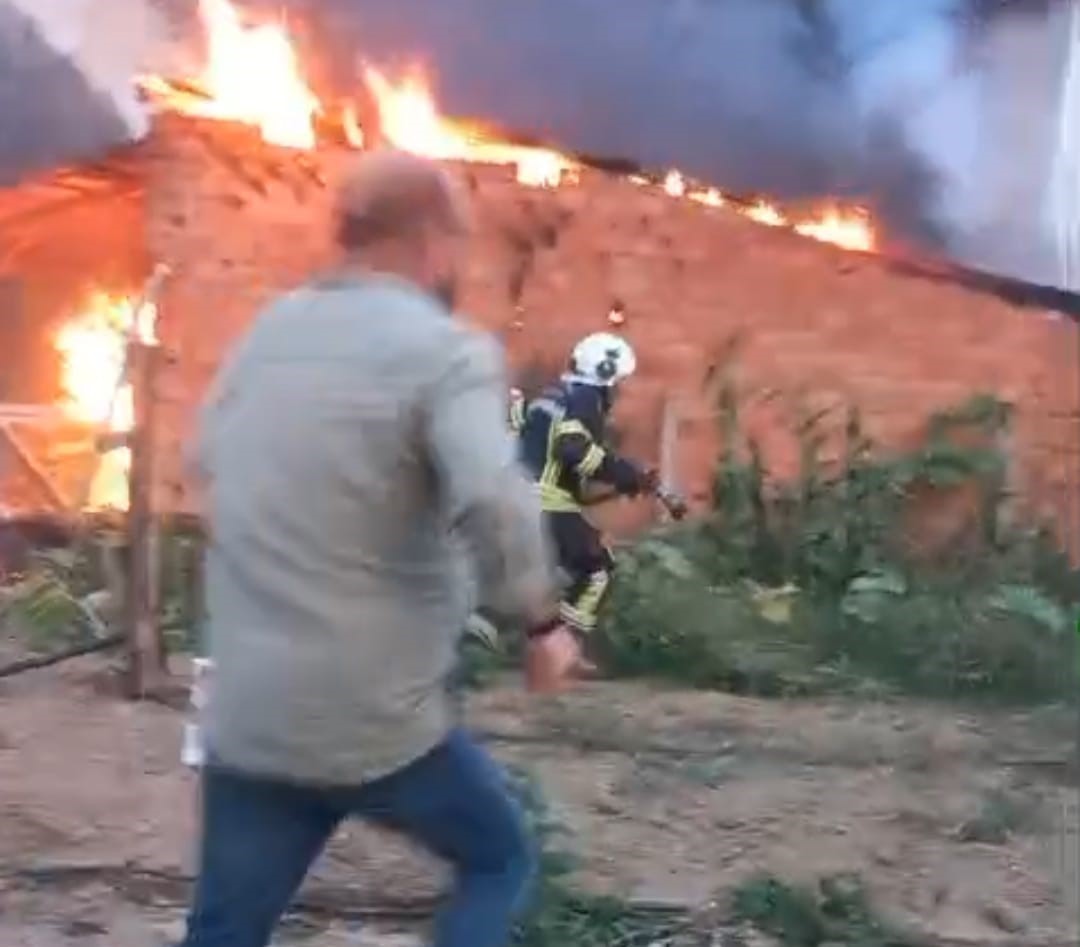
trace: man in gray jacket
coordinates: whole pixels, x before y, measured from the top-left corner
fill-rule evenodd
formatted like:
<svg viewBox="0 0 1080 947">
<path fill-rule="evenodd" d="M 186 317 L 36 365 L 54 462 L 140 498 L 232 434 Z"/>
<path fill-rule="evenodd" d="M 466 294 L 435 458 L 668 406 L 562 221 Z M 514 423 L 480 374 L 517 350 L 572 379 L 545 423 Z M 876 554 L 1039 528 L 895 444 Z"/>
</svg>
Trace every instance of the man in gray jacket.
<svg viewBox="0 0 1080 947">
<path fill-rule="evenodd" d="M 344 262 L 337 273 L 280 298 L 263 312 L 223 367 L 204 413 L 199 444 L 212 541 L 207 564 L 209 647 L 215 671 L 205 724 L 209 762 L 204 772 L 201 862 L 185 947 L 265 947 L 281 914 L 334 829 L 345 818 L 358 817 L 403 833 L 451 863 L 455 887 L 435 926 L 437 947 L 497 947 L 505 942 L 534 867 L 530 844 L 498 768 L 453 721 L 446 685 L 476 579 L 486 608 L 518 621 L 530 636 L 532 655 L 557 676 L 569 672 L 576 658 L 574 639 L 555 619 L 552 579 L 536 501 L 521 471 L 504 421 L 506 390 L 498 349 L 490 340 L 451 318 L 454 283 L 468 226 L 462 194 L 443 170 L 418 158 L 387 152 L 361 157 L 342 187 L 335 224 Z"/>
</svg>

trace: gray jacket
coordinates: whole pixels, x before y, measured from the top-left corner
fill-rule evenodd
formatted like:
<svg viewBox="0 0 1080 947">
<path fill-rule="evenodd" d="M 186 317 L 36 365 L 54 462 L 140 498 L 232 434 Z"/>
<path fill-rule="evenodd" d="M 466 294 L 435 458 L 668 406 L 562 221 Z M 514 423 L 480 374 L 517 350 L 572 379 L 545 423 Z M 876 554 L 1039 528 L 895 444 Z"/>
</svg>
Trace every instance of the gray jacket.
<svg viewBox="0 0 1080 947">
<path fill-rule="evenodd" d="M 425 294 L 391 277 L 327 281 L 296 291 L 268 307 L 223 367 L 204 412 L 197 452 L 207 484 L 211 540 L 207 563 L 208 644 L 215 671 L 205 725 L 209 751 L 227 765 L 256 774 L 318 784 L 355 784 L 390 773 L 424 754 L 444 737 L 452 722 L 445 689 L 461 629 L 476 603 L 521 621 L 543 618 L 552 592 L 552 572 L 533 489 L 519 469 L 505 422 L 506 387 L 498 349 L 491 340 L 454 320 Z M 470 601 L 474 578 L 482 601 Z"/>
</svg>

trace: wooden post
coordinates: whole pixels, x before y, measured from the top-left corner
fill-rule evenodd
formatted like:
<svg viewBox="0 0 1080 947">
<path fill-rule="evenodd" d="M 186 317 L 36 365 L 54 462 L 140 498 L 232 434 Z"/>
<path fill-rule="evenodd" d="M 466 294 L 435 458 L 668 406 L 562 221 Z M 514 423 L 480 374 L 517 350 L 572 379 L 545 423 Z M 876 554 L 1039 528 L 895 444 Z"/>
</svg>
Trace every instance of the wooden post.
<svg viewBox="0 0 1080 947">
<path fill-rule="evenodd" d="M 678 434 L 678 417 L 674 400 L 669 396 L 663 400 L 661 419 L 658 467 L 661 484 L 668 489 L 675 489 L 676 450 Z M 665 505 L 658 500 L 657 509 L 661 519 L 667 520 L 671 517 Z"/>
<path fill-rule="evenodd" d="M 162 353 L 159 346 L 132 339 L 129 344 L 128 363 L 134 402 L 134 425 L 130 441 L 129 507 L 127 521 L 128 579 L 126 586 L 126 610 L 129 696 L 138 699 L 161 695 L 167 682 L 166 658 L 162 633 L 158 620 L 158 527 L 154 506 L 157 379 Z"/>
</svg>

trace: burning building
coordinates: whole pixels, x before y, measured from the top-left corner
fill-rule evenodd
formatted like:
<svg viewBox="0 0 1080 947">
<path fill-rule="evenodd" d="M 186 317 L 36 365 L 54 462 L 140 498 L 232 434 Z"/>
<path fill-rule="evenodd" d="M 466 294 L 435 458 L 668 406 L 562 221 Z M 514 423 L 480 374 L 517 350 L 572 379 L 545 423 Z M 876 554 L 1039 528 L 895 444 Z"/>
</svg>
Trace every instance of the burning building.
<svg viewBox="0 0 1080 947">
<path fill-rule="evenodd" d="M 577 336 L 616 323 L 640 352 L 640 374 L 619 409 L 627 439 L 644 456 L 664 455 L 674 478 L 692 497 L 707 497 L 716 447 L 715 405 L 705 380 L 738 338 L 737 370 L 749 425 L 777 476 L 790 472 L 798 455 L 784 405 L 861 409 L 870 434 L 886 445 L 917 439 L 930 413 L 987 391 L 1015 404 L 1016 489 L 1036 511 L 1078 531 L 1078 329 L 1065 311 L 1076 300 L 942 266 L 898 262 L 868 210 L 825 203 L 794 209 L 696 184 L 674 171 L 653 175 L 608 170 L 559 151 L 504 142 L 477 125 L 451 122 L 438 113 L 433 83 L 419 72 L 398 77 L 369 66 L 355 101 L 331 102 L 313 93 L 287 30 L 277 22 L 245 23 L 227 0 L 201 0 L 207 59 L 191 76 L 143 75 L 138 84 L 154 116 L 147 135 L 107 157 L 24 180 L 0 194 L 0 307 L 6 357 L 0 399 L 7 403 L 3 505 L 123 506 L 128 459 L 123 448 L 98 456 L 99 435 L 132 426 L 132 390 L 121 372 L 129 338 L 160 345 L 167 358 L 155 385 L 155 506 L 163 512 L 198 511 L 198 494 L 185 473 L 183 455 L 197 408 L 223 355 L 266 299 L 328 265 L 330 184 L 354 150 L 382 142 L 453 163 L 467 181 L 477 206 L 477 246 L 464 284 L 463 311 L 503 339 L 515 369 L 556 368 Z M 148 275 L 161 263 L 171 272 L 150 306 L 140 300 Z"/>
</svg>

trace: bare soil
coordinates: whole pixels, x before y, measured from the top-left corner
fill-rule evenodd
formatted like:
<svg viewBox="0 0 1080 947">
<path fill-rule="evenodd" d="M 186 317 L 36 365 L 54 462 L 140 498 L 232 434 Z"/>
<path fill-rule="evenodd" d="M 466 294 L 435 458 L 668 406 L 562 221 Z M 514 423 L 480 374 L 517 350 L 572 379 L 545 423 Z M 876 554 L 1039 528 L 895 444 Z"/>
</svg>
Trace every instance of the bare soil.
<svg viewBox="0 0 1080 947">
<path fill-rule="evenodd" d="M 760 870 L 809 884 L 827 873 L 858 872 L 885 913 L 954 944 L 1070 944 L 1080 938 L 1076 717 L 1069 710 L 1001 711 L 896 701 L 765 701 L 636 685 L 595 683 L 559 700 L 529 698 L 512 682 L 470 698 L 470 719 L 503 761 L 531 768 L 567 830 L 566 844 L 582 859 L 579 884 L 643 901 L 696 907 L 722 899 L 733 886 Z M 165 707 L 120 701 L 106 662 L 82 658 L 59 668 L 0 681 L 0 943 L 7 947 L 162 947 L 180 936 L 197 805 L 195 778 L 178 764 L 181 715 Z M 315 870 L 303 894 L 305 909 L 282 930 L 281 945 L 405 945 L 417 942 L 409 902 L 437 894 L 443 878 L 440 868 L 395 840 L 352 824 L 343 829 Z"/>
</svg>

